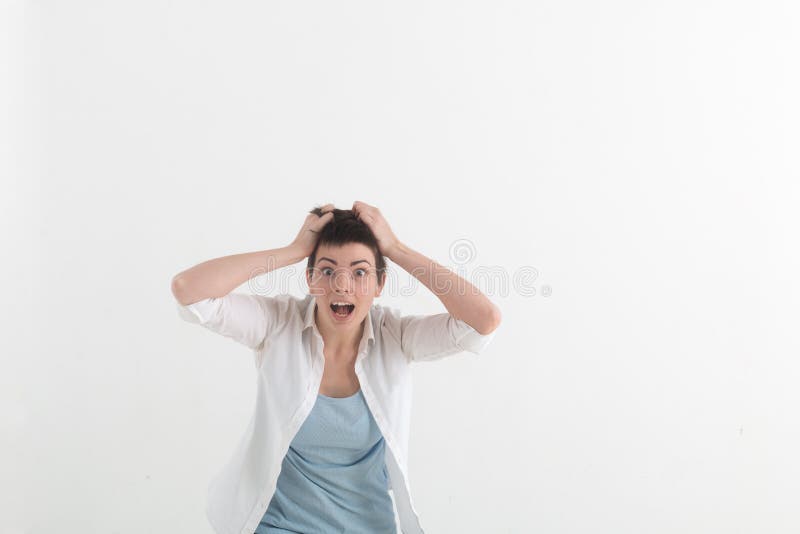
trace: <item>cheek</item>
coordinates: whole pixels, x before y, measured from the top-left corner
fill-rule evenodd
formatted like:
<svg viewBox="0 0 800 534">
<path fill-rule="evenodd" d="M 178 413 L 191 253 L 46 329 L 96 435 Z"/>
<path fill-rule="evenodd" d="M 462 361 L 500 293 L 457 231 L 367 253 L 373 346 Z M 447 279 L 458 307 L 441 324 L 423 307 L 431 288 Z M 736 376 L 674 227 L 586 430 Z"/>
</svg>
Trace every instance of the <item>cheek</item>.
<svg viewBox="0 0 800 534">
<path fill-rule="evenodd" d="M 319 273 L 306 280 L 309 286 L 310 287 L 325 288 L 329 287 L 330 283 L 330 279 Z"/>
<path fill-rule="evenodd" d="M 324 280 L 321 279 L 307 281 L 310 292 L 315 295 L 324 295 L 330 292 L 328 285 Z"/>
<path fill-rule="evenodd" d="M 356 290 L 357 294 L 365 296 L 373 295 L 374 291 L 374 285 L 370 281 L 364 280 L 366 281 L 360 281 L 356 286 Z"/>
</svg>

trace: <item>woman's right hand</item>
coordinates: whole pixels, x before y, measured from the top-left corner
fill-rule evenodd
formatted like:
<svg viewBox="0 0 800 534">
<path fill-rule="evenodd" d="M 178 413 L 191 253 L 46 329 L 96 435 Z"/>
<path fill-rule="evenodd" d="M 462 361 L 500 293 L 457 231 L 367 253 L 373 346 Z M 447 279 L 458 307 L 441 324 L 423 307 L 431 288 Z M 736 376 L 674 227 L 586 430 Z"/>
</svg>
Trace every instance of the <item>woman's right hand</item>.
<svg viewBox="0 0 800 534">
<path fill-rule="evenodd" d="M 313 213 L 309 213 L 306 218 L 301 229 L 294 240 L 289 246 L 293 248 L 303 255 L 303 259 L 311 255 L 318 240 L 318 235 L 321 230 L 333 217 L 332 211 L 334 208 L 333 204 L 327 204 L 321 208 L 323 215 L 319 216 Z"/>
</svg>

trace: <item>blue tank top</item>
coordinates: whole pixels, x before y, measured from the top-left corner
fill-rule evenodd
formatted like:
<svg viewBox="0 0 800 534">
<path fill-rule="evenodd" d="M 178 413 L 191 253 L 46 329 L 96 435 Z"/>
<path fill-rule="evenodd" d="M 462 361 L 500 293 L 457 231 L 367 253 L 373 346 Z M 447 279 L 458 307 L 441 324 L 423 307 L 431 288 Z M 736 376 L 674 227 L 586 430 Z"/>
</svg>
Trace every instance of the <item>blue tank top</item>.
<svg viewBox="0 0 800 534">
<path fill-rule="evenodd" d="M 388 476 L 385 464 L 385 442 L 360 390 L 351 396 L 339 398 L 319 394 L 312 410 L 293 439 L 283 460 L 275 493 L 254 534 L 301 533 L 330 533 L 397 534 L 393 505 L 388 490 Z"/>
</svg>

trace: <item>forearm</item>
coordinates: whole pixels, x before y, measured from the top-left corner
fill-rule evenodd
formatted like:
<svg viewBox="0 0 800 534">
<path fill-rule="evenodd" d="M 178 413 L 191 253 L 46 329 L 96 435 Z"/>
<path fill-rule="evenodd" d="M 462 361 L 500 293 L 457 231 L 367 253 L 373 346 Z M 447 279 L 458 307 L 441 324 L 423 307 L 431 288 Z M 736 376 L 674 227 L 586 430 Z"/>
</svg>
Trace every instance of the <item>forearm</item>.
<svg viewBox="0 0 800 534">
<path fill-rule="evenodd" d="M 487 334 L 494 330 L 500 323 L 501 315 L 498 307 L 493 304 L 478 288 L 451 270 L 405 245 L 399 242 L 387 256 L 392 262 L 397 264 L 421 282 L 437 296 L 451 315 L 464 321 L 481 334 Z"/>
<path fill-rule="evenodd" d="M 231 255 L 213 259 L 203 262 L 179 273 L 173 277 L 171 286 L 174 297 L 183 305 L 187 305 L 204 299 L 213 297 L 218 298 L 226 295 L 239 286 L 254 277 L 301 261 L 305 256 L 294 247 L 289 246 L 254 252 Z"/>
</svg>

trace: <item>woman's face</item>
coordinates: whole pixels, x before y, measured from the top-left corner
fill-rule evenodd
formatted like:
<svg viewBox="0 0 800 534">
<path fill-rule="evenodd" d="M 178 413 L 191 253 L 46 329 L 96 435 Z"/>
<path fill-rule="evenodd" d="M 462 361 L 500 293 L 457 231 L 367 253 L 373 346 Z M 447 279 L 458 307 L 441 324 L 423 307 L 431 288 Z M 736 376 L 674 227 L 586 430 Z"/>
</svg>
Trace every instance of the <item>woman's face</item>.
<svg viewBox="0 0 800 534">
<path fill-rule="evenodd" d="M 317 320 L 342 330 L 357 329 L 368 314 L 374 298 L 380 295 L 383 285 L 379 285 L 375 264 L 375 258 L 371 249 L 362 243 L 350 243 L 340 246 L 319 245 L 312 272 L 306 274 L 310 294 L 315 295 L 317 307 Z M 333 306 L 337 303 L 347 303 L 342 306 Z"/>
</svg>

